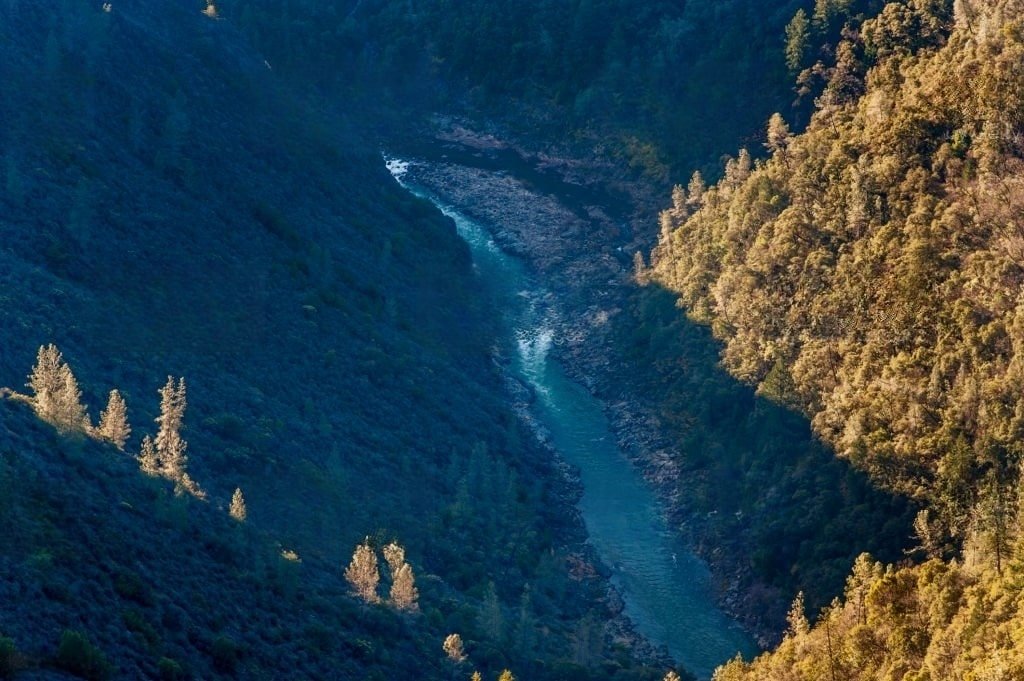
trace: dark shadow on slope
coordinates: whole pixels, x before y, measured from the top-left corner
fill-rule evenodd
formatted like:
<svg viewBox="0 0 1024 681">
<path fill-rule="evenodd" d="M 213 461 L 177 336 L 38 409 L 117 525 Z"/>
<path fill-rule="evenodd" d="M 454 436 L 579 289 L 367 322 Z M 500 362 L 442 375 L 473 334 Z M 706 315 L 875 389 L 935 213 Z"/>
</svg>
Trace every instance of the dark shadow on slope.
<svg viewBox="0 0 1024 681">
<path fill-rule="evenodd" d="M 719 364 L 720 345 L 707 329 L 688 320 L 672 293 L 654 284 L 635 290 L 615 325 L 615 344 L 623 358 L 610 383 L 623 382 L 652 409 L 671 440 L 664 442 L 680 469 L 676 489 L 680 512 L 676 519 L 685 534 L 703 545 L 703 554 L 724 562 L 726 574 L 734 574 L 747 591 L 745 611 L 762 614 L 762 624 L 781 632 L 787 605 L 799 589 L 805 591 L 812 614 L 839 593 L 855 557 L 865 551 L 885 562 L 901 561 L 912 536 L 911 524 L 914 508 L 906 500 L 875 489 L 866 475 L 852 468 L 812 434 L 806 417 L 760 396 L 728 374 Z"/>
</svg>

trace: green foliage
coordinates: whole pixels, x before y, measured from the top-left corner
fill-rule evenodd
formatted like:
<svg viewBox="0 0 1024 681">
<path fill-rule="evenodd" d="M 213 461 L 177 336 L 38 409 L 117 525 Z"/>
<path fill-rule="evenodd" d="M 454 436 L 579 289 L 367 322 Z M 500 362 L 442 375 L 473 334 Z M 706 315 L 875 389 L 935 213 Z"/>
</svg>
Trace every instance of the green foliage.
<svg viewBox="0 0 1024 681">
<path fill-rule="evenodd" d="M 1019 582 L 999 578 L 994 572 L 978 573 L 959 565 L 933 560 L 912 568 L 884 567 L 863 555 L 850 579 L 842 601 L 837 600 L 819 616 L 815 626 L 787 638 L 778 649 L 747 664 L 738 659 L 717 670 L 716 681 L 755 681 L 784 674 L 795 681 L 828 681 L 833 677 L 861 681 L 896 678 L 913 679 L 1017 679 L 1024 673 L 1024 648 L 1019 641 L 1020 621 L 1024 621 Z M 1018 558 L 1013 569 L 1021 568 Z"/>
<path fill-rule="evenodd" d="M 188 677 L 180 663 L 173 659 L 166 657 L 162 657 L 158 662 L 158 670 L 161 681 L 182 681 Z"/>
<path fill-rule="evenodd" d="M 792 73 L 796 73 L 803 67 L 809 46 L 809 23 L 806 12 L 801 8 L 786 27 L 785 32 L 786 39 L 785 48 L 786 65 Z"/>
<path fill-rule="evenodd" d="M 725 177 L 693 204 L 668 210 L 647 278 L 673 291 L 693 319 L 706 323 L 723 342 L 722 365 L 766 395 L 786 401 L 810 416 L 816 432 L 877 483 L 928 504 L 913 523 L 926 563 L 916 567 L 885 567 L 862 555 L 855 563 L 843 597 L 821 611 L 812 629 L 800 620 L 777 650 L 750 663 L 734 660 L 717 672 L 718 681 L 788 678 L 803 681 L 889 679 L 1024 678 L 1020 568 L 1022 523 L 1020 485 L 1024 327 L 1018 291 L 1024 278 L 1024 114 L 1023 44 L 1018 29 L 1024 4 L 1017 0 L 954 3 L 913 0 L 890 3 L 837 46 L 834 65 L 815 70 L 824 80 L 824 94 L 807 132 L 769 145 L 773 156 L 743 179 Z M 830 21 L 831 9 L 819 2 L 821 23 Z M 957 562 L 941 562 L 960 547 Z"/>
<path fill-rule="evenodd" d="M 258 52 L 238 32 L 240 2 L 217 6 L 223 21 L 211 21 L 190 4 L 142 0 L 103 11 L 102 4 L 0 2 L 0 51 L 4 69 L 0 218 L 0 321 L 10 353 L 0 353 L 2 385 L 17 385 L 45 333 L 82 367 L 81 403 L 98 407 L 113 383 L 129 400 L 137 429 L 159 415 L 151 381 L 158 366 L 188 376 L 197 388 L 186 418 L 166 418 L 147 465 L 188 441 L 196 477 L 209 484 L 211 503 L 173 495 L 162 482 L 139 474 L 130 458 L 85 439 L 75 454 L 16 402 L 4 400 L 3 506 L 6 581 L 27 586 L 0 607 L 0 626 L 36 659 L 47 655 L 39 634 L 76 622 L 128 678 L 154 676 L 160 655 L 171 655 L 193 677 L 218 675 L 211 642 L 221 635 L 240 641 L 246 626 L 243 675 L 359 678 L 441 674 L 421 657 L 446 632 L 454 612 L 475 610 L 484 584 L 494 578 L 498 608 L 511 614 L 526 583 L 539 585 L 528 614 L 547 634 L 528 655 L 546 661 L 570 655 L 574 618 L 604 597 L 597 586 L 572 582 L 560 565 L 582 539 L 559 473 L 507 404 L 502 377 L 492 361 L 494 324 L 463 244 L 446 219 L 396 185 L 380 162 L 377 124 L 360 128 L 364 107 L 347 92 L 308 89 L 276 51 Z M 376 527 L 407 542 L 428 616 L 402 619 L 389 610 L 361 616 L 344 588 L 340 555 Z M 269 41 L 312 29 L 304 49 L 344 43 L 320 31 L 341 27 L 346 3 L 302 3 L 291 5 L 303 18 L 275 23 Z M 233 522 L 221 506 L 238 485 L 259 507 L 246 524 Z M 310 655 L 304 633 L 316 621 L 333 633 L 322 654 Z M 481 497 L 450 509 L 463 476 Z M 490 678 L 525 655 L 512 653 L 484 670 Z M 282 546 L 302 556 L 301 564 L 280 556 Z M 654 160 L 640 144 L 636 156 L 646 165 Z M 322 11 L 336 21 L 307 22 Z M 260 12 L 285 8 L 271 1 Z"/>
<path fill-rule="evenodd" d="M 272 64 L 323 87 L 350 90 L 369 82 L 386 82 L 396 104 L 407 107 L 411 101 L 428 110 L 483 112 L 527 134 L 600 146 L 633 177 L 665 187 L 669 170 L 710 163 L 736 139 L 748 136 L 771 110 L 789 102 L 787 73 L 779 42 L 788 18 L 805 2 L 790 0 L 768 6 L 753 0 L 693 0 L 689 2 L 612 0 L 565 3 L 560 0 L 467 0 L 456 3 L 445 0 L 418 2 L 413 13 L 403 3 L 363 2 L 323 4 L 314 0 L 260 2 L 240 0 L 233 11 Z"/>
<path fill-rule="evenodd" d="M 0 636 L 0 679 L 8 679 L 13 677 L 18 670 L 17 659 L 17 649 L 13 640 L 4 636 Z"/>
<path fill-rule="evenodd" d="M 79 631 L 65 630 L 62 634 L 54 662 L 57 667 L 71 674 L 90 681 L 101 681 L 111 676 L 113 669 L 99 649 L 92 645 L 85 634 Z"/>
<path fill-rule="evenodd" d="M 224 636 L 219 636 L 214 641 L 211 647 L 211 657 L 213 661 L 214 668 L 218 671 L 224 674 L 232 674 L 235 672 L 239 662 L 241 652 L 239 646 L 231 638 Z"/>
<path fill-rule="evenodd" d="M 1017 248 L 1024 235 L 1024 147 L 1021 142 L 1024 83 L 1017 68 L 1024 46 L 1010 30 L 1013 0 L 983 13 L 989 30 L 985 38 L 953 25 L 945 4 L 921 2 L 891 3 L 840 46 L 820 108 L 806 133 L 774 145 L 772 157 L 742 181 L 724 179 L 691 208 L 666 214 L 668 227 L 653 257 L 652 279 L 677 293 L 693 318 L 709 324 L 726 345 L 721 358 L 731 373 L 810 415 L 817 433 L 882 485 L 933 504 L 950 532 L 962 534 L 965 512 L 979 500 L 979 481 L 987 469 L 1004 480 L 1020 458 L 1020 377 L 1024 327 L 1018 300 L 1004 293 L 1024 277 L 1024 260 Z"/>
</svg>

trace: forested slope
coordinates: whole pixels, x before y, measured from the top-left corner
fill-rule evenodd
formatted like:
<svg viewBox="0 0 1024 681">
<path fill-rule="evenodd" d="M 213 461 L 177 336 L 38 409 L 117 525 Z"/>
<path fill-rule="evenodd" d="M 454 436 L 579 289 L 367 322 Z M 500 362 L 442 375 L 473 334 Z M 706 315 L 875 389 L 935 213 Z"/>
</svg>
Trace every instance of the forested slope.
<svg viewBox="0 0 1024 681">
<path fill-rule="evenodd" d="M 721 152 L 756 133 L 760 120 L 792 100 L 782 43 L 785 26 L 797 8 L 813 4 L 802 0 L 768 3 L 745 0 L 707 0 L 636 2 L 629 0 L 433 0 L 413 2 L 374 0 L 324 3 L 313 0 L 272 1 L 233 0 L 224 4 L 224 15 L 243 29 L 272 62 L 301 78 L 315 81 L 325 93 L 342 91 L 370 93 L 403 113 L 409 109 L 484 118 L 514 130 L 526 145 L 548 150 L 569 145 L 586 154 L 605 154 L 627 176 L 664 187 L 673 171 L 715 165 Z M 817 26 L 821 43 L 837 31 L 830 19 Z M 839 2 L 852 13 L 878 1 Z"/>
<path fill-rule="evenodd" d="M 745 0 L 635 3 L 620 0 L 496 2 L 254 2 L 239 0 L 223 7 L 226 19 L 238 25 L 276 68 L 319 86 L 327 99 L 335 92 L 376 93 L 368 109 L 381 112 L 381 128 L 398 138 L 433 134 L 422 113 L 468 117 L 468 126 L 493 131 L 550 159 L 568 159 L 569 181 L 628 190 L 636 200 L 631 227 L 564 239 L 542 258 L 586 261 L 603 253 L 624 260 L 632 247 L 653 243 L 657 225 L 645 218 L 659 207 L 672 177 L 697 167 L 718 175 L 720 154 L 743 139 L 760 138 L 764 120 L 777 108 L 790 112 L 795 124 L 806 121 L 810 97 L 793 107 L 795 72 L 833 54 L 844 25 L 882 8 L 876 0 L 826 0 L 765 4 Z M 568 266 L 558 294 L 581 284 L 612 321 L 605 339 L 595 325 L 587 329 L 589 350 L 602 366 L 586 377 L 608 403 L 641 403 L 656 416 L 653 438 L 675 475 L 663 488 L 688 536 L 716 566 L 734 594 L 742 592 L 745 620 L 769 638 L 779 631 L 791 593 L 803 588 L 813 604 L 825 603 L 839 588 L 855 556 L 864 549 L 891 560 L 899 556 L 910 530 L 910 506 L 872 488 L 866 477 L 835 459 L 810 432 L 804 419 L 759 398 L 715 366 L 717 345 L 704 331 L 676 317 L 667 296 L 650 290 L 609 290 L 604 279 L 582 282 L 577 270 Z M 812 68 L 800 80 L 807 93 L 820 88 L 820 71 Z M 798 9 L 805 20 L 801 31 L 793 28 Z M 572 310 L 583 319 L 594 310 Z M 394 120 L 396 110 L 408 119 Z"/>
<path fill-rule="evenodd" d="M 36 419 L 23 397 L 0 403 L 0 674 L 56 665 L 95 677 L 446 678 L 457 670 L 440 649 L 446 635 L 459 632 L 470 657 L 458 673 L 477 667 L 491 679 L 506 666 L 534 678 L 565 678 L 602 662 L 593 675 L 634 674 L 628 651 L 606 648 L 601 624 L 611 617 L 601 581 L 588 566 L 572 490 L 511 410 L 491 354 L 493 330 L 463 245 L 450 222 L 402 191 L 385 170 L 375 143 L 349 121 L 330 117 L 280 80 L 234 25 L 199 3 L 140 1 L 109 3 L 0 3 L 0 384 L 21 393 L 40 344 L 57 343 L 73 370 L 93 423 L 113 387 L 124 396 L 133 433 L 124 451 L 78 437 L 64 438 Z M 141 436 L 157 431 L 158 389 L 169 374 L 185 377 L 189 391 L 184 423 L 190 473 L 207 498 L 176 495 L 173 485 L 138 471 Z M 394 539 L 404 546 L 420 591 L 419 615 L 361 603 L 351 595 L 343 573 L 356 544 L 368 536 L 378 547 Z M 243 525 L 227 516 L 235 487 L 245 493 L 248 515 Z M 102 665 L 70 630 L 83 633 L 110 663 Z"/>
<path fill-rule="evenodd" d="M 675 291 L 693 318 L 709 323 L 726 343 L 722 361 L 732 373 L 813 417 L 815 429 L 849 459 L 872 473 L 878 482 L 934 502 L 954 530 L 986 476 L 992 484 L 1008 484 L 1020 455 L 1022 401 L 1016 390 L 1021 370 L 1020 300 L 1023 187 L 1021 183 L 1024 82 L 1019 4 L 958 4 L 957 17 L 944 2 L 893 4 L 844 44 L 810 130 L 792 137 L 778 117 L 768 127 L 772 158 L 752 168 L 747 157 L 731 162 L 721 183 L 705 190 L 698 179 L 674 195 L 674 207 L 663 215 L 663 236 L 654 256 L 653 280 Z"/>
<path fill-rule="evenodd" d="M 727 165 L 722 181 L 709 187 L 699 177 L 675 191 L 649 271 L 649 284 L 672 291 L 692 318 L 707 324 L 724 343 L 721 363 L 734 375 L 756 386 L 760 395 L 808 414 L 817 433 L 877 483 L 926 503 L 915 524 L 920 556 L 934 558 L 921 566 L 884 569 L 862 559 L 844 595 L 808 634 L 798 616 L 780 649 L 749 667 L 736 663 L 719 678 L 868 679 L 1014 679 L 1024 674 L 1020 641 L 1020 478 L 1022 422 L 1021 373 L 1024 194 L 1024 6 L 1017 0 L 982 2 L 911 0 L 889 3 L 876 17 L 849 29 L 833 63 L 817 69 L 826 82 L 808 131 L 793 136 L 780 116 L 767 125 L 768 160 L 753 163 L 744 153 Z"/>
</svg>

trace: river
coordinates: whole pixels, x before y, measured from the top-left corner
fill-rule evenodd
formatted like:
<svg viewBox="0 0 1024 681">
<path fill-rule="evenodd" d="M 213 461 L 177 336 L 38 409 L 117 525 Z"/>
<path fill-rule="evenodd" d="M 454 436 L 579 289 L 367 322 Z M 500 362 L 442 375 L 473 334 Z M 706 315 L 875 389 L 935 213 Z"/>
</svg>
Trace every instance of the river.
<svg viewBox="0 0 1024 681">
<path fill-rule="evenodd" d="M 612 582 L 624 596 L 625 612 L 641 634 L 657 645 L 665 645 L 675 661 L 700 678 L 709 679 L 715 667 L 742 652 L 747 658 L 757 650 L 751 638 L 716 606 L 709 569 L 668 528 L 658 498 L 620 450 L 600 403 L 581 386 L 568 378 L 560 364 L 550 356 L 554 333 L 547 293 L 522 261 L 502 251 L 486 228 L 404 178 L 408 165 L 399 159 L 388 159 L 388 170 L 406 189 L 430 201 L 454 221 L 459 234 L 469 245 L 477 275 L 500 309 L 513 372 L 535 391 L 534 415 L 551 434 L 551 442 L 565 460 L 579 469 L 583 488 L 580 507 L 591 542 L 604 563 L 610 568 Z"/>
</svg>

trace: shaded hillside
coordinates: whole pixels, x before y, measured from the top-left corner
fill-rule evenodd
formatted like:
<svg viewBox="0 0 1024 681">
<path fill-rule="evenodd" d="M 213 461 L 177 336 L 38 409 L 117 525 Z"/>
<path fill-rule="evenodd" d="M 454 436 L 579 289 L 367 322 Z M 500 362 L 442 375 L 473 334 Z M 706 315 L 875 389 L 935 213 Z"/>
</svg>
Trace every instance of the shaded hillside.
<svg viewBox="0 0 1024 681">
<path fill-rule="evenodd" d="M 766 642 L 775 643 L 784 628 L 786 608 L 796 592 L 803 591 L 811 608 L 824 606 L 839 592 L 857 555 L 864 550 L 888 562 L 900 559 L 912 533 L 913 507 L 905 500 L 877 489 L 868 476 L 841 460 L 813 434 L 806 418 L 740 384 L 717 364 L 721 347 L 708 330 L 681 316 L 672 293 L 651 284 L 633 293 L 617 316 L 611 332 L 617 361 L 600 385 L 600 393 L 616 406 L 626 399 L 640 405 L 644 424 L 657 424 L 653 434 L 627 424 L 627 437 L 633 448 L 650 453 L 642 464 L 673 501 L 674 519 L 680 531 L 709 559 L 728 594 L 728 602 Z"/>
<path fill-rule="evenodd" d="M 134 460 L 112 448 L 61 441 L 13 401 L 0 406 L 5 521 L 5 595 L 0 627 L 28 662 L 50 663 L 64 629 L 82 629 L 124 678 L 163 674 L 158 659 L 167 655 L 196 677 L 231 673 L 216 666 L 219 635 L 239 645 L 239 668 L 248 676 L 359 678 L 449 675 L 440 646 L 447 633 L 461 632 L 472 663 L 493 676 L 507 665 L 534 678 L 563 678 L 585 660 L 607 663 L 596 677 L 633 666 L 626 651 L 606 649 L 592 622 L 610 618 L 602 579 L 569 575 L 568 565 L 588 561 L 571 489 L 507 406 L 494 361 L 487 303 L 477 292 L 467 251 L 449 222 L 394 185 L 374 147 L 349 121 L 332 120 L 282 84 L 232 24 L 201 13 L 203 7 L 139 0 L 108 5 L 4 3 L 0 9 L 0 151 L 0 326 L 0 383 L 20 391 L 38 346 L 54 341 L 75 370 L 94 423 L 111 387 L 124 394 L 134 432 L 126 450 L 138 452 L 141 435 L 156 433 L 157 390 L 168 374 L 187 377 L 190 399 L 185 421 L 190 473 L 208 493 L 208 501 L 174 497 L 170 485 L 144 478 Z M 349 599 L 342 572 L 356 544 L 369 534 L 378 545 L 394 539 L 405 546 L 421 587 L 421 615 L 405 617 Z M 238 529 L 224 511 L 236 486 L 245 491 L 249 530 Z M 593 642 L 582 658 L 578 638 Z"/>
<path fill-rule="evenodd" d="M 316 82 L 326 92 L 372 92 L 401 109 L 420 108 L 449 115 L 466 114 L 509 126 L 526 145 L 549 149 L 574 148 L 576 153 L 611 158 L 620 174 L 664 187 L 674 172 L 703 166 L 714 168 L 723 150 L 734 148 L 737 140 L 750 138 L 770 111 L 789 106 L 794 98 L 784 56 L 784 29 L 798 7 L 811 12 L 815 2 L 796 0 L 768 4 L 746 0 L 632 2 L 628 0 L 499 0 L 384 2 L 380 0 L 328 3 L 306 0 L 278 2 L 233 1 L 225 4 L 224 15 L 239 25 L 271 61 L 299 77 Z M 807 59 L 816 55 L 810 44 L 832 42 L 840 22 L 829 19 L 815 25 L 806 50 Z M 879 3 L 873 1 L 824 3 L 836 4 L 851 13 Z"/>
<path fill-rule="evenodd" d="M 275 64 L 302 79 L 316 81 L 326 93 L 362 88 L 371 78 L 382 97 L 444 113 L 471 112 L 485 130 L 492 121 L 514 129 L 515 144 L 565 154 L 567 147 L 589 158 L 582 173 L 567 162 L 569 182 L 629 178 L 632 196 L 644 194 L 682 168 L 717 167 L 718 154 L 759 131 L 772 108 L 788 108 L 794 96 L 786 61 L 786 25 L 800 7 L 809 21 L 794 71 L 827 57 L 844 24 L 863 12 L 878 11 L 881 2 L 838 0 L 772 5 L 744 2 L 577 2 L 257 3 L 241 1 L 224 10 Z M 573 314 L 611 314 L 615 330 L 603 339 L 597 326 L 583 323 L 587 347 L 568 351 L 597 357 L 582 379 L 610 403 L 640 401 L 656 415 L 657 458 L 668 457 L 675 477 L 663 486 L 686 533 L 715 564 L 747 619 L 769 638 L 780 630 L 791 594 L 802 587 L 814 605 L 826 603 L 839 588 L 856 555 L 866 548 L 889 560 L 898 558 L 910 532 L 909 506 L 873 490 L 867 478 L 835 460 L 800 419 L 761 399 L 713 368 L 718 348 L 707 335 L 677 322 L 663 295 L 619 289 L 611 302 L 605 265 L 626 259 L 620 244 L 652 243 L 653 226 L 634 218 L 633 230 L 591 210 L 586 230 L 560 225 L 549 240 L 536 224 L 525 238 L 541 244 L 529 255 L 564 300 L 572 297 Z M 478 183 L 468 195 L 475 208 L 509 202 Z M 489 139 L 470 134 L 485 156 Z M 812 69 L 805 79 L 809 89 L 820 87 Z M 621 371 L 606 359 L 624 360 Z M 573 265 L 550 268 L 564 258 Z"/>
</svg>

